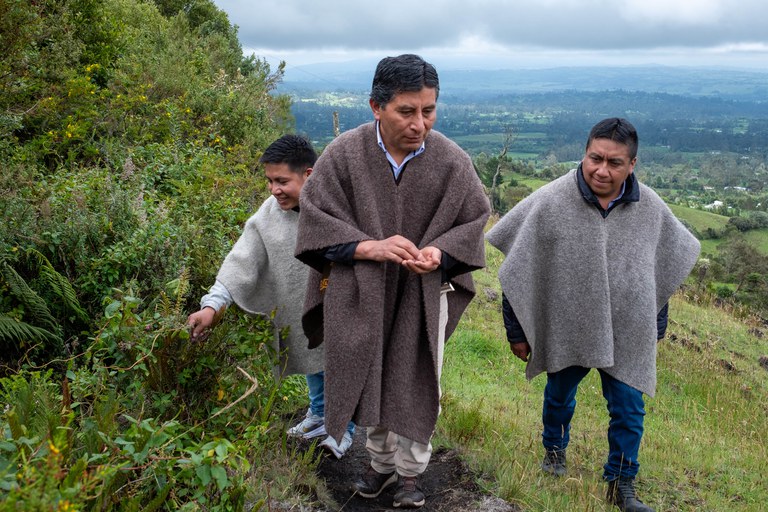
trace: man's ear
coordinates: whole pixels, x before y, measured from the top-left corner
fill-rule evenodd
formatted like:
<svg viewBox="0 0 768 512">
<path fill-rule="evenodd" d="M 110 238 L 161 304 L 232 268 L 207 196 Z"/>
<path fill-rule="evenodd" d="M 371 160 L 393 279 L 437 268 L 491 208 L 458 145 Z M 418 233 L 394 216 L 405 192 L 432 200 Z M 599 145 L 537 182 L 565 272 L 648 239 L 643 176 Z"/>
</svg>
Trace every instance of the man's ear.
<svg viewBox="0 0 768 512">
<path fill-rule="evenodd" d="M 376 120 L 379 120 L 381 108 L 381 105 L 372 99 L 369 99 L 369 104 L 373 112 L 374 116 Z"/>
<path fill-rule="evenodd" d="M 313 169 L 314 168 L 310 167 L 305 170 L 304 175 L 305 179 L 309 177 L 313 171 Z"/>
</svg>

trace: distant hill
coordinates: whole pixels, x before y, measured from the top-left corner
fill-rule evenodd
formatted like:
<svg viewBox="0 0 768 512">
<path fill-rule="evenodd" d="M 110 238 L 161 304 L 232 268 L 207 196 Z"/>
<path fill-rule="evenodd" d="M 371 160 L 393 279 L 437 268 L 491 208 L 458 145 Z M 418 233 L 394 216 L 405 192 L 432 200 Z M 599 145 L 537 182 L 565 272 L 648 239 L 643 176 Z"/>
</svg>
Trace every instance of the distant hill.
<svg viewBox="0 0 768 512">
<path fill-rule="evenodd" d="M 567 91 L 588 91 L 619 90 L 653 92 L 690 96 L 712 96 L 733 100 L 765 102 L 768 97 L 768 72 L 729 69 L 657 66 L 629 67 L 608 68 L 586 67 L 563 67 L 543 69 L 524 69 L 478 70 L 439 68 L 442 92 L 447 95 L 483 95 L 505 93 L 529 93 Z M 369 91 L 376 61 L 353 61 L 342 63 L 315 64 L 288 68 L 279 90 L 288 93 L 299 91 Z"/>
<path fill-rule="evenodd" d="M 675 215 L 679 218 L 684 220 L 698 232 L 703 233 L 710 229 L 717 232 L 724 230 L 728 223 L 729 217 L 705 211 L 672 204 L 670 207 Z"/>
</svg>

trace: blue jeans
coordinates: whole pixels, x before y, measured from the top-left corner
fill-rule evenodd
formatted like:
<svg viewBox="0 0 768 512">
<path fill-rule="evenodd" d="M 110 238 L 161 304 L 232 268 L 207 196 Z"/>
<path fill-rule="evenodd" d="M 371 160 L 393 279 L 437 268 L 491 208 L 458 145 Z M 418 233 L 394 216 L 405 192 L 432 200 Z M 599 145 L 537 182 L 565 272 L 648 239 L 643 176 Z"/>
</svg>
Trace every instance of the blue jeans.
<svg viewBox="0 0 768 512">
<path fill-rule="evenodd" d="M 604 468 L 603 479 L 610 481 L 620 478 L 630 479 L 635 477 L 639 469 L 637 458 L 643 431 L 643 424 L 645 412 L 642 392 L 614 378 L 604 371 L 599 369 L 603 395 L 606 400 L 610 419 L 608 433 L 609 455 Z M 578 385 L 591 369 L 573 366 L 554 373 L 547 373 L 547 384 L 545 388 L 542 418 L 543 426 L 543 446 L 549 450 L 558 450 L 565 449 L 569 442 L 570 423 L 574 413 L 576 404 L 575 397 Z"/>
<path fill-rule="evenodd" d="M 306 380 L 309 390 L 310 409 L 313 414 L 324 417 L 324 371 L 306 375 Z M 354 435 L 355 429 L 355 423 L 350 421 L 347 427 L 347 431 L 352 435 Z"/>
</svg>

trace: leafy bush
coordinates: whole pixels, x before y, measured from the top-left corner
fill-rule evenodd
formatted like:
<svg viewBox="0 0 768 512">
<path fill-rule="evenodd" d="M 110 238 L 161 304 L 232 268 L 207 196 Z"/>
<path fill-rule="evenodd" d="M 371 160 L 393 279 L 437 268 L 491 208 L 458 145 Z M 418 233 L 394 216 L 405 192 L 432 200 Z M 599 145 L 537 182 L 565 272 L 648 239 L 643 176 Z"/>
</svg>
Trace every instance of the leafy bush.
<svg viewBox="0 0 768 512">
<path fill-rule="evenodd" d="M 262 457 L 271 449 L 280 449 L 282 430 L 270 429 L 276 407 L 293 403 L 305 391 L 289 382 L 278 383 L 272 371 L 277 357 L 271 350 L 272 322 L 234 313 L 204 342 L 190 342 L 181 305 L 186 284 L 181 280 L 170 284 L 154 304 L 144 305 L 140 299 L 119 291 L 105 303 L 104 323 L 91 344 L 69 362 L 70 368 L 60 381 L 52 371 L 15 374 L 0 381 L 2 401 L 7 404 L 0 419 L 0 500 L 9 507 L 23 502 L 25 508 L 50 503 L 79 510 L 146 510 L 165 509 L 198 510 L 201 503 L 208 510 L 242 510 L 251 470 L 249 456 L 257 443 Z"/>
<path fill-rule="evenodd" d="M 247 494 L 257 509 L 277 486 L 266 489 L 260 479 L 272 471 L 287 471 L 286 489 L 312 469 L 313 451 L 296 458 L 286 448 L 275 416 L 306 402 L 306 389 L 300 380 L 275 381 L 271 321 L 234 312 L 203 342 L 190 342 L 184 321 L 203 289 L 211 284 L 219 264 L 266 193 L 263 180 L 252 175 L 263 149 L 290 126 L 288 98 L 273 94 L 284 67 L 272 71 L 265 61 L 242 55 L 235 28 L 211 0 L 158 1 L 162 12 L 153 3 L 136 0 L 0 0 L 0 156 L 4 169 L 0 179 L 0 341 L 0 510 L 243 510 Z M 251 467 L 253 459 L 286 461 L 274 469 Z"/>
</svg>

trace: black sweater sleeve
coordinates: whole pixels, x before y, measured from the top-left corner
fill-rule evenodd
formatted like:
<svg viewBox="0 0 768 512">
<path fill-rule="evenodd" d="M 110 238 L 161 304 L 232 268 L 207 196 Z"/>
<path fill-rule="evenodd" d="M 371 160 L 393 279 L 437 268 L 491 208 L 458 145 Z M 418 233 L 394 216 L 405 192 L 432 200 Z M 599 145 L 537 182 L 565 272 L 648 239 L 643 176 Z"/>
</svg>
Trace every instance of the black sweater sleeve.
<svg viewBox="0 0 768 512">
<path fill-rule="evenodd" d="M 664 338 L 666 331 L 668 323 L 668 313 L 669 303 L 666 303 L 662 308 L 657 315 L 657 340 Z"/>
<path fill-rule="evenodd" d="M 526 336 L 506 296 L 502 292 L 502 314 L 508 342 L 512 344 L 528 342 Z"/>
</svg>

